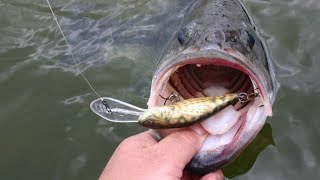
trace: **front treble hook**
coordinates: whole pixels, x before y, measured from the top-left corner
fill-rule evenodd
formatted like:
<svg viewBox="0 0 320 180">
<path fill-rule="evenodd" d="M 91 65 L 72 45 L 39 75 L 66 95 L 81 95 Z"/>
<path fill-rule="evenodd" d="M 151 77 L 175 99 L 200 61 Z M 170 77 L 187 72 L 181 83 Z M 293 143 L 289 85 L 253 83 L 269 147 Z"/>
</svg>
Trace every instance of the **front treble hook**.
<svg viewBox="0 0 320 180">
<path fill-rule="evenodd" d="M 239 93 L 238 97 L 239 101 L 243 104 L 248 102 L 252 100 L 254 98 L 260 95 L 258 94 L 260 93 L 252 93 L 248 94 L 244 92 L 240 93 Z"/>
<path fill-rule="evenodd" d="M 160 97 L 165 100 L 164 103 L 165 106 L 167 104 L 165 103 L 169 100 L 171 103 L 175 103 L 180 101 L 180 99 L 179 94 L 173 93 L 173 91 L 169 97 L 166 97 L 166 98 L 159 94 Z"/>
</svg>

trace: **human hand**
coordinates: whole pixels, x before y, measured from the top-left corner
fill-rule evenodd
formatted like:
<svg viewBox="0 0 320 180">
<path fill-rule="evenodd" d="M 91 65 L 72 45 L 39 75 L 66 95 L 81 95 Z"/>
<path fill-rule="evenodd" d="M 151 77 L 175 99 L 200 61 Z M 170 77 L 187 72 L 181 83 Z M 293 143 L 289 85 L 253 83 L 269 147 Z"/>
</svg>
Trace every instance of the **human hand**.
<svg viewBox="0 0 320 180">
<path fill-rule="evenodd" d="M 207 135 L 204 130 L 196 127 L 194 130 L 186 129 L 171 133 L 159 142 L 155 141 L 151 135 L 150 131 L 144 132 L 126 139 L 119 145 L 99 178 L 101 180 L 128 180 L 126 179 L 135 180 L 187 180 L 221 180 L 224 178 L 222 173 L 220 170 L 216 172 L 208 174 L 202 177 L 196 176 L 184 171 L 185 166 L 198 151 Z"/>
</svg>

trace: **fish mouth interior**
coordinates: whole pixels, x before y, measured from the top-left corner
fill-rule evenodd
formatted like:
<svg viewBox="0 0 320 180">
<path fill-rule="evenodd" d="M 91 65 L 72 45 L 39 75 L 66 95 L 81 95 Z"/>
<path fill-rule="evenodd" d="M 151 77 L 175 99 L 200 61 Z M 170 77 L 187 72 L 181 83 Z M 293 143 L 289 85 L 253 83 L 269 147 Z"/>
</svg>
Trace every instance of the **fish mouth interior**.
<svg viewBox="0 0 320 180">
<path fill-rule="evenodd" d="M 211 64 L 187 64 L 177 69 L 170 77 L 163 92 L 162 97 L 170 97 L 170 95 L 175 94 L 179 95 L 180 99 L 186 99 L 202 97 L 215 96 L 226 95 L 224 94 L 245 92 L 249 94 L 254 92 L 254 88 L 250 78 L 248 75 L 241 71 L 230 67 Z M 246 105 L 238 103 L 233 106 L 238 110 L 242 109 Z M 165 102 L 169 104 L 174 102 L 170 101 Z"/>
<path fill-rule="evenodd" d="M 248 94 L 255 92 L 258 92 L 257 84 L 244 68 L 240 68 L 233 65 L 226 60 L 223 61 L 229 63 L 221 63 L 212 59 L 207 60 L 198 60 L 186 61 L 171 67 L 165 74 L 161 76 L 154 90 L 153 100 L 149 103 L 149 107 L 159 106 L 173 104 L 179 101 L 192 98 L 214 96 L 218 96 L 233 93 L 239 93 L 244 92 Z M 245 128 L 245 125 L 255 113 L 258 107 L 261 107 L 263 103 L 262 98 L 259 96 L 250 102 L 244 103 L 238 102 L 229 106 L 218 113 L 212 116 L 207 119 L 195 124 L 194 126 L 199 126 L 199 125 L 207 131 L 209 135 L 203 145 L 199 152 L 212 151 L 220 147 L 228 147 L 235 146 L 236 141 L 239 140 L 241 134 Z M 164 135 L 171 133 L 173 130 L 161 130 Z"/>
</svg>

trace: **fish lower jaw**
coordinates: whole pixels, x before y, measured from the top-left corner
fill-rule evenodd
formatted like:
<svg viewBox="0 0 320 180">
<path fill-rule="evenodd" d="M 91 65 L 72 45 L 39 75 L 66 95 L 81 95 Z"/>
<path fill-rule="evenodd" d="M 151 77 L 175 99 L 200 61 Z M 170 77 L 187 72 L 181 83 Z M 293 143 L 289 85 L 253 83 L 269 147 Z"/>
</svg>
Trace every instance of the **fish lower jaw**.
<svg viewBox="0 0 320 180">
<path fill-rule="evenodd" d="M 242 114 L 238 120 L 233 127 L 226 131 L 222 134 L 209 134 L 202 146 L 196 155 L 192 159 L 189 163 L 187 168 L 193 172 L 199 174 L 205 174 L 216 171 L 236 158 L 254 139 L 265 123 L 267 116 L 264 107 L 259 106 L 262 100 L 256 98 L 253 103 L 253 104 L 245 114 Z"/>
<path fill-rule="evenodd" d="M 232 106 L 228 107 L 216 114 L 201 122 L 201 126 L 208 132 L 208 136 L 204 142 L 199 152 L 199 153 L 208 151 L 212 151 L 226 149 L 231 149 L 233 145 L 239 141 L 241 136 L 246 133 L 248 124 L 252 124 L 252 121 L 256 121 L 260 119 L 253 119 L 258 109 L 258 108 L 265 109 L 259 106 L 262 104 L 260 96 L 251 102 L 244 108 L 238 111 Z M 262 114 L 266 115 L 265 114 L 264 109 Z M 261 115 L 258 116 L 261 117 Z"/>
</svg>

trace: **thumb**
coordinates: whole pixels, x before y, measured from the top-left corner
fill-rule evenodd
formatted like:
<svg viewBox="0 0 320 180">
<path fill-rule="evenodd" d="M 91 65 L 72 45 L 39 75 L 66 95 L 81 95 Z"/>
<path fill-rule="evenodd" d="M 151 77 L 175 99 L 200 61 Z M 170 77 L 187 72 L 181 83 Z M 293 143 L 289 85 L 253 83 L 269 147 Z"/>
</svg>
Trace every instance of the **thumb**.
<svg viewBox="0 0 320 180">
<path fill-rule="evenodd" d="M 208 174 L 202 177 L 200 180 L 223 180 L 224 178 L 224 176 L 221 170 L 219 170 L 213 173 Z"/>
<path fill-rule="evenodd" d="M 206 131 L 200 126 L 197 127 L 193 127 L 192 129 L 188 129 L 177 131 L 172 133 L 167 136 L 156 145 L 156 147 L 163 160 L 168 163 L 177 167 L 177 166 L 183 170 L 185 166 L 199 150 L 204 141 L 207 136 Z"/>
</svg>

